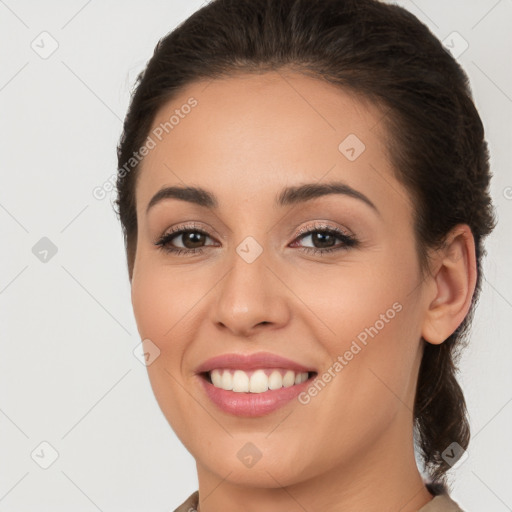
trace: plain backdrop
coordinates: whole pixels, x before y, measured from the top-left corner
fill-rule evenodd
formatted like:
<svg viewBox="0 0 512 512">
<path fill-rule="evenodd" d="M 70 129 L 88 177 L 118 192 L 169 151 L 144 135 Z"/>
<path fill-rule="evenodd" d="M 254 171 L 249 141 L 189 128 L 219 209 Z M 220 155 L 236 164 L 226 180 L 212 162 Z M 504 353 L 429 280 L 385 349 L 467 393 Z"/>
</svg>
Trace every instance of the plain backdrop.
<svg viewBox="0 0 512 512">
<path fill-rule="evenodd" d="M 116 173 L 116 148 L 134 79 L 150 57 L 158 40 L 202 5 L 201 0 L 98 1 L 88 0 L 54 1 L 0 0 L 0 223 L 1 227 L 0 256 L 0 511 L 171 511 L 198 487 L 194 460 L 167 424 L 151 391 L 146 369 L 135 354 L 140 341 L 133 316 L 121 229 L 111 203 L 113 195 L 97 201 L 91 192 Z M 403 0 L 398 2 L 425 23 L 440 40 L 448 41 L 469 76 L 474 97 L 485 126 L 493 172 L 492 193 L 500 222 L 488 241 L 483 290 L 475 318 L 471 343 L 462 360 L 460 378 L 467 400 L 473 436 L 465 461 L 452 471 L 452 495 L 466 511 L 504 512 L 512 509 L 511 462 L 512 389 L 510 320 L 512 313 L 512 272 L 510 266 L 512 222 L 512 67 L 512 0 Z"/>
</svg>

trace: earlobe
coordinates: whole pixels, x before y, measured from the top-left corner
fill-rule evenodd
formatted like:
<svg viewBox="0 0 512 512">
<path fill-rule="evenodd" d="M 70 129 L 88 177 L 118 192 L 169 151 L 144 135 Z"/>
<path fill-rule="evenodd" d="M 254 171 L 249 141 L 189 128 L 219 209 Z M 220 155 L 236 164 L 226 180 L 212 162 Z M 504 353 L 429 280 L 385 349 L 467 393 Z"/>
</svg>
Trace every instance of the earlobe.
<svg viewBox="0 0 512 512">
<path fill-rule="evenodd" d="M 476 284 L 476 258 L 474 238 L 469 226 L 465 224 L 461 224 L 454 227 L 447 236 L 445 244 L 438 252 L 436 259 L 436 269 L 432 277 L 434 281 L 434 297 L 430 299 L 424 320 L 422 335 L 427 342 L 434 344 L 439 344 L 446 340 L 457 328 L 465 318 L 470 308 Z"/>
</svg>

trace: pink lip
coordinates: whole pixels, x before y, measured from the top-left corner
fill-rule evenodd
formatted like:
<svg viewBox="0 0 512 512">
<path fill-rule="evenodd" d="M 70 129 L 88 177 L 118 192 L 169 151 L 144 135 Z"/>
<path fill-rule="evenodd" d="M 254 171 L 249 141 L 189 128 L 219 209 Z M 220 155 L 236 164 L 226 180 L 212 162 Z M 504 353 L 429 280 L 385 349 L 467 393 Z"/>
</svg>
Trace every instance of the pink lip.
<svg viewBox="0 0 512 512">
<path fill-rule="evenodd" d="M 253 354 L 247 355 L 233 353 L 219 356 L 210 359 L 204 362 L 195 370 L 197 374 L 211 371 L 214 369 L 238 369 L 246 371 L 262 368 L 280 368 L 289 369 L 298 372 L 312 372 L 317 371 L 313 368 L 304 366 L 289 359 L 267 352 L 261 352 Z"/>
<path fill-rule="evenodd" d="M 253 417 L 266 415 L 285 405 L 306 389 L 311 383 L 313 376 L 304 382 L 277 390 L 271 390 L 261 393 L 237 392 L 224 390 L 217 388 L 206 378 L 204 374 L 214 369 L 238 369 L 246 371 L 258 369 L 273 368 L 288 369 L 297 372 L 317 372 L 314 368 L 308 367 L 286 358 L 267 352 L 261 352 L 250 355 L 236 354 L 226 354 L 212 358 L 202 363 L 196 370 L 200 382 L 206 394 L 212 402 L 224 412 L 238 416 Z"/>
<path fill-rule="evenodd" d="M 307 389 L 315 377 L 312 377 L 304 382 L 277 390 L 271 390 L 261 393 L 237 392 L 224 390 L 216 387 L 211 383 L 202 375 L 197 375 L 206 394 L 215 405 L 222 411 L 236 416 L 249 417 L 254 417 L 263 416 L 269 414 L 288 403 Z"/>
</svg>

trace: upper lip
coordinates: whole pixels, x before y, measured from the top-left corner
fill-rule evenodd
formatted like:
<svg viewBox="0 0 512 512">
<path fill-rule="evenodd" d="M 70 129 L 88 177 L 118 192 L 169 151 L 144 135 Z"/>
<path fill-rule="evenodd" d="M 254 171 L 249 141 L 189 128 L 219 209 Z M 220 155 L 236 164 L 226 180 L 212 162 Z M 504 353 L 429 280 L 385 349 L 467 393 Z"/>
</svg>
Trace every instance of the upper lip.
<svg viewBox="0 0 512 512">
<path fill-rule="evenodd" d="M 267 352 L 260 352 L 247 355 L 234 353 L 221 355 L 209 359 L 205 361 L 196 368 L 196 373 L 202 373 L 211 371 L 215 369 L 226 368 L 245 370 L 251 370 L 267 368 L 280 368 L 289 369 L 298 372 L 313 372 L 317 371 L 313 368 L 305 366 L 287 358 Z"/>
</svg>

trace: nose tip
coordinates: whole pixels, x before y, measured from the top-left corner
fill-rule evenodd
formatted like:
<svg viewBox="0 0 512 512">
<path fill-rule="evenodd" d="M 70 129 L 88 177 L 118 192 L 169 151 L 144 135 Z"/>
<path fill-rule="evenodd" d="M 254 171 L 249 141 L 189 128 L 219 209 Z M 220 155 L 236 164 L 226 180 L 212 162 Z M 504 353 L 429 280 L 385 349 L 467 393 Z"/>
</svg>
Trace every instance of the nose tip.
<svg viewBox="0 0 512 512">
<path fill-rule="evenodd" d="M 278 279 L 274 279 L 271 272 L 261 256 L 250 264 L 235 254 L 236 260 L 216 290 L 211 316 L 212 321 L 220 328 L 230 330 L 235 336 L 247 337 L 259 331 L 284 326 L 290 320 L 289 302 L 286 290 Z"/>
<path fill-rule="evenodd" d="M 219 321 L 219 325 L 230 330 L 234 334 L 241 337 L 249 337 L 259 326 L 263 326 L 268 324 L 272 324 L 272 322 L 266 321 L 259 322 L 251 325 L 250 321 L 245 322 L 241 321 L 236 322 L 236 321 L 229 322 Z"/>
</svg>

